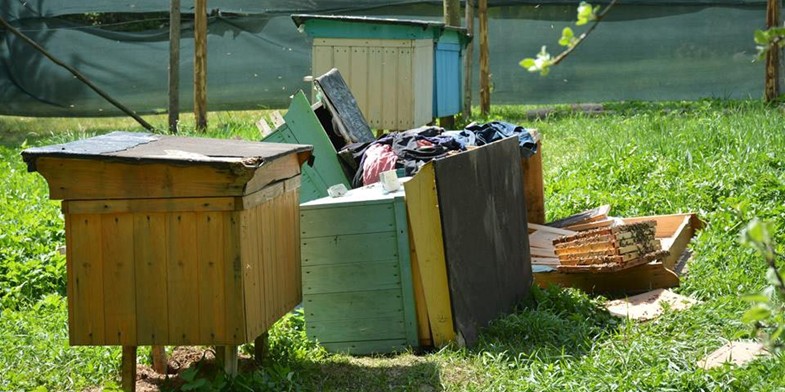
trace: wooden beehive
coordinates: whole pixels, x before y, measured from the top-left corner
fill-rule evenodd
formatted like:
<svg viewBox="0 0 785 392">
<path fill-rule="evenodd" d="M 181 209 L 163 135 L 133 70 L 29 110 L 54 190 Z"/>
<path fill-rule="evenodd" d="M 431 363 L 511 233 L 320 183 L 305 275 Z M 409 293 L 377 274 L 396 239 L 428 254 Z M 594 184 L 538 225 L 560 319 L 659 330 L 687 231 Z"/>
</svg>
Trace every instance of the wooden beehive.
<svg viewBox="0 0 785 392">
<path fill-rule="evenodd" d="M 382 353 L 405 350 L 418 345 L 417 323 L 413 290 L 408 231 L 403 190 L 385 195 L 378 184 L 352 190 L 342 197 L 318 199 L 301 205 L 301 237 L 303 292 L 303 303 L 308 337 L 317 340 L 330 351 L 345 352 L 355 354 Z"/>
<path fill-rule="evenodd" d="M 310 155 L 311 146 L 161 136 L 133 133 L 119 132 L 61 145 L 29 149 L 22 153 L 30 171 L 38 171 L 49 182 L 50 198 L 62 200 L 66 228 L 69 335 L 71 345 L 236 345 L 251 341 L 301 301 L 299 257 L 298 196 L 300 165 Z"/>
</svg>

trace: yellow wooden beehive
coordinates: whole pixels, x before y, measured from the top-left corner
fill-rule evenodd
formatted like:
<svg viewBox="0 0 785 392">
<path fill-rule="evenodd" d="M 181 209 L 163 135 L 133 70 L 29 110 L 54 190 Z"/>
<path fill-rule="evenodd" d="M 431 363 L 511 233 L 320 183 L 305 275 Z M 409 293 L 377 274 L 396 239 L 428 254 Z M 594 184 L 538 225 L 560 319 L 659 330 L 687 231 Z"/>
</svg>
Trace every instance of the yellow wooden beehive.
<svg viewBox="0 0 785 392">
<path fill-rule="evenodd" d="M 310 156 L 310 146 L 161 136 L 146 134 L 119 132 L 62 145 L 30 149 L 22 153 L 30 171 L 37 171 L 48 180 L 51 199 L 61 199 L 66 229 L 67 284 L 70 344 L 74 345 L 237 345 L 253 340 L 301 301 L 298 186 L 301 163 Z"/>
</svg>

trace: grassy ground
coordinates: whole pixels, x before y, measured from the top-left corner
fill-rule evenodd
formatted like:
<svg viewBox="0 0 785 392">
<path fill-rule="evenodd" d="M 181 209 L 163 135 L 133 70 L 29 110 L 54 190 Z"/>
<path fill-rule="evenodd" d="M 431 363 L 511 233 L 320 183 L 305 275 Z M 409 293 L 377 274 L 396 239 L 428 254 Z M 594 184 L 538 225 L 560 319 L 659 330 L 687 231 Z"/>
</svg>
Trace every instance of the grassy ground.
<svg viewBox="0 0 785 392">
<path fill-rule="evenodd" d="M 785 217 L 785 118 L 781 109 L 766 107 L 756 102 L 703 101 L 684 103 L 607 105 L 613 114 L 590 116 L 560 112 L 542 121 L 526 121 L 520 107 L 497 107 L 491 117 L 539 128 L 543 134 L 547 213 L 549 220 L 608 202 L 614 215 L 625 216 L 694 211 L 708 224 L 692 243 L 694 258 L 678 292 L 701 300 L 701 304 L 681 313 L 670 313 L 653 322 L 637 323 L 613 319 L 600 305 L 604 299 L 569 290 L 537 290 L 515 313 L 499 318 L 481 334 L 479 345 L 471 349 L 449 347 L 434 352 L 358 358 L 328 354 L 304 337 L 302 316 L 289 315 L 271 331 L 271 357 L 266 370 L 240 376 L 232 388 L 248 386 L 255 390 L 402 390 L 425 391 L 451 390 L 582 391 L 769 391 L 785 389 L 785 361 L 778 357 L 758 361 L 741 368 L 726 367 L 708 371 L 697 369 L 695 362 L 729 340 L 749 337 L 749 328 L 738 320 L 749 305 L 739 297 L 760 290 L 765 282 L 763 260 L 738 243 L 739 230 L 754 216 L 781 223 Z M 0 117 L 0 173 L 11 173 L 0 178 L 0 375 L 0 390 L 76 390 L 115 383 L 119 354 L 117 348 L 72 348 L 67 345 L 66 310 L 63 296 L 64 260 L 53 250 L 63 242 L 62 221 L 56 203 L 47 200 L 45 182 L 36 175 L 26 173 L 18 155 L 24 138 L 34 145 L 78 137 L 81 131 L 94 132 L 113 129 L 139 129 L 108 120 L 31 120 Z M 211 135 L 254 137 L 257 114 L 235 113 L 211 117 Z M 781 244 L 784 236 L 781 228 L 775 237 Z"/>
</svg>

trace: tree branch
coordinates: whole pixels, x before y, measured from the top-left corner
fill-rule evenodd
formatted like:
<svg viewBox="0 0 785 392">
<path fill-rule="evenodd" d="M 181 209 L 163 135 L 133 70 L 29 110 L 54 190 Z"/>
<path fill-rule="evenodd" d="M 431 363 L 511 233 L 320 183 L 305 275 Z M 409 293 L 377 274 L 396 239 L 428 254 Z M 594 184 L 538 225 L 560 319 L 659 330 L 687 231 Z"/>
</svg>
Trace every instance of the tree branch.
<svg viewBox="0 0 785 392">
<path fill-rule="evenodd" d="M 557 65 L 562 61 L 579 46 L 598 25 L 606 15 L 612 7 L 616 4 L 618 0 L 613 0 L 598 14 L 597 14 L 593 24 L 583 33 L 578 37 L 574 44 L 564 51 L 555 57 L 551 63 L 551 65 Z"/>
</svg>

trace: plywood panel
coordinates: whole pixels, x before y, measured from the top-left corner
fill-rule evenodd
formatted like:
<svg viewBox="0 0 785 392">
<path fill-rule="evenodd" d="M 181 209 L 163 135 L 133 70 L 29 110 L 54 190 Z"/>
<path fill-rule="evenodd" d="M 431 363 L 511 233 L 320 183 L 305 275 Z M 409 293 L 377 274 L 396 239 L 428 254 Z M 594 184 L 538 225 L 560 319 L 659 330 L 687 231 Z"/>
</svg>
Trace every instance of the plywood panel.
<svg viewBox="0 0 785 392">
<path fill-rule="evenodd" d="M 305 294 L 331 293 L 336 292 L 395 289 L 400 287 L 401 280 L 397 257 L 391 260 L 376 262 L 368 262 L 303 266 L 303 290 Z"/>
<path fill-rule="evenodd" d="M 398 255 L 397 244 L 394 231 L 389 232 L 349 235 L 337 235 L 309 238 L 301 240 L 301 258 L 304 266 L 326 265 L 350 263 L 360 261 L 371 262 L 375 261 L 397 259 Z"/>
<path fill-rule="evenodd" d="M 664 267 L 662 263 L 650 263 L 615 272 L 580 274 L 556 272 L 539 272 L 534 274 L 534 282 L 540 287 L 546 287 L 551 284 L 563 287 L 573 287 L 589 293 L 616 294 L 625 293 L 638 293 L 660 288 L 670 288 L 679 286 L 679 278 L 675 273 Z"/>
<path fill-rule="evenodd" d="M 341 235 L 386 232 L 394 230 L 395 224 L 392 204 L 373 204 L 371 205 L 361 205 L 349 207 L 329 208 L 301 208 L 301 219 L 300 223 L 301 238 L 309 238 L 321 236 L 321 233 L 329 233 L 333 235 Z"/>
<path fill-rule="evenodd" d="M 403 320 L 403 301 L 400 289 L 395 289 L 332 293 L 313 295 L 304 295 L 303 308 L 309 323 L 319 323 L 324 321 L 341 320 L 353 320 L 386 317 Z"/>
<path fill-rule="evenodd" d="M 371 94 L 380 94 L 379 90 L 375 92 L 369 91 L 368 80 L 373 77 L 377 76 L 378 71 L 369 68 L 369 58 L 368 56 L 369 48 L 364 46 L 356 46 L 351 48 L 350 59 L 351 64 L 350 67 L 351 73 L 346 74 L 349 80 L 347 82 L 350 87 L 358 105 L 362 113 L 367 117 L 370 107 L 368 103 L 368 99 Z"/>
<path fill-rule="evenodd" d="M 148 345 L 165 344 L 169 340 L 168 323 L 167 256 L 168 219 L 165 213 L 134 214 L 134 259 L 136 283 L 137 337 L 137 345 Z"/>
<path fill-rule="evenodd" d="M 434 162 L 449 278 L 452 303 L 456 327 L 469 347 L 475 343 L 479 329 L 485 327 L 493 319 L 510 310 L 529 293 L 532 280 L 525 210 L 519 161 L 518 139 L 513 137 Z"/>
<path fill-rule="evenodd" d="M 338 69 L 340 73 L 348 75 L 352 73 L 351 64 L 351 47 L 347 46 L 333 46 L 333 67 Z M 352 89 L 351 84 L 348 88 Z"/>
<path fill-rule="evenodd" d="M 330 45 L 326 46 L 318 45 L 314 43 L 312 55 L 312 76 L 316 77 L 325 73 L 333 67 L 334 60 L 333 59 L 333 47 Z"/>
<path fill-rule="evenodd" d="M 194 344 L 198 343 L 200 318 L 199 309 L 199 290 L 201 289 L 198 279 L 197 226 L 196 213 L 175 213 L 168 216 L 168 246 L 167 268 L 168 284 L 169 340 L 170 344 Z"/>
<path fill-rule="evenodd" d="M 105 344 L 130 346 L 136 344 L 136 294 L 134 256 L 134 220 L 132 214 L 123 213 L 121 214 L 105 214 L 101 216 L 102 238 L 101 244 L 103 261 L 103 289 L 105 325 Z"/>
<path fill-rule="evenodd" d="M 225 280 L 226 266 L 224 246 L 224 221 L 228 214 L 217 212 L 211 213 L 199 213 L 195 214 L 196 226 L 196 241 L 198 256 L 197 262 L 199 289 L 197 293 L 198 299 L 198 312 L 200 316 L 199 333 L 199 343 L 204 344 L 218 344 L 226 342 L 226 330 L 224 310 L 225 302 Z"/>
<path fill-rule="evenodd" d="M 414 291 L 411 279 L 412 273 L 409 249 L 408 226 L 403 198 L 397 197 L 394 201 L 394 206 L 396 218 L 397 241 L 398 245 L 400 276 L 402 277 L 401 282 L 400 293 L 403 306 L 403 314 L 406 331 L 406 337 L 408 342 L 411 346 L 416 347 L 418 343 L 416 311 L 414 300 Z"/>
<path fill-rule="evenodd" d="M 72 345 L 102 345 L 105 340 L 104 311 L 103 262 L 101 240 L 102 242 L 101 216 L 96 214 L 76 214 L 71 216 L 70 225 L 72 243 L 67 245 L 70 250 L 72 258 L 70 262 L 72 267 L 73 275 L 73 288 L 71 292 L 73 296 L 73 306 L 69 311 L 73 312 L 72 323 L 69 327 L 69 340 Z"/>
<path fill-rule="evenodd" d="M 432 121 L 433 117 L 434 75 L 434 52 L 433 41 L 429 40 L 416 40 L 414 44 L 411 60 L 411 72 L 412 88 L 410 94 L 412 94 L 409 99 L 412 103 L 412 124 L 407 127 L 402 129 L 412 128 L 426 124 Z"/>
<path fill-rule="evenodd" d="M 420 172 L 404 184 L 409 224 L 412 234 L 412 238 L 417 254 L 417 261 L 421 277 L 420 281 L 422 285 L 434 346 L 441 347 L 454 340 L 455 334 L 448 282 L 440 213 L 436 191 L 435 175 L 433 163 L 428 163 L 421 168 Z"/>
</svg>

